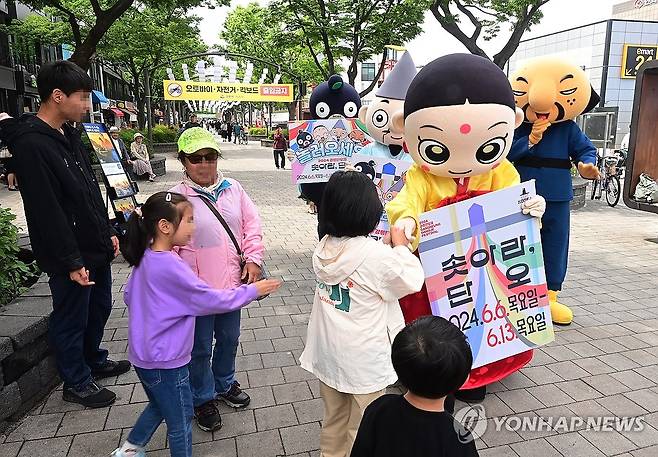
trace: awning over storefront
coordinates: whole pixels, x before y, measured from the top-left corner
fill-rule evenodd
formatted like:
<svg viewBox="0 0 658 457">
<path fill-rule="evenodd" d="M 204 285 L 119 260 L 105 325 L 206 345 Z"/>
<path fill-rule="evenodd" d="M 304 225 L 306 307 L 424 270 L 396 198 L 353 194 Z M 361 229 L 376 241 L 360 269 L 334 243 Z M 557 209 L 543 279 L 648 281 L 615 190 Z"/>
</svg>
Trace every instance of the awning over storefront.
<svg viewBox="0 0 658 457">
<path fill-rule="evenodd" d="M 120 110 L 116 108 L 110 108 L 110 111 L 116 115 L 118 117 L 124 117 L 124 113 Z"/>
<path fill-rule="evenodd" d="M 102 108 L 106 108 L 109 107 L 109 101 L 105 95 L 101 92 L 96 90 L 92 90 L 92 101 L 101 105 Z"/>
</svg>

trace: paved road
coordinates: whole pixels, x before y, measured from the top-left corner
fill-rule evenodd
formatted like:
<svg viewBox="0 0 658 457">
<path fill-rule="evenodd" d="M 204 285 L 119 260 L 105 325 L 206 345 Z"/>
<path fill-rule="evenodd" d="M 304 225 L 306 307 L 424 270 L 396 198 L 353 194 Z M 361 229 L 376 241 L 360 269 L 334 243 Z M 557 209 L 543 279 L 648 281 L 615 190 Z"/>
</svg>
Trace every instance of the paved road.
<svg viewBox="0 0 658 457">
<path fill-rule="evenodd" d="M 648 240 L 658 238 L 658 218 L 621 207 L 611 209 L 596 201 L 573 215 L 571 262 L 563 299 L 574 307 L 575 324 L 558 330 L 556 342 L 536 352 L 531 365 L 490 388 L 484 404 L 489 427 L 478 443 L 481 457 L 570 456 L 609 456 L 658 457 L 658 245 Z M 316 380 L 298 367 L 315 284 L 309 258 L 316 241 L 315 217 L 308 214 L 290 181 L 289 172 L 276 170 L 269 149 L 228 145 L 220 168 L 243 184 L 261 211 L 268 250 L 267 263 L 271 273 L 287 281 L 280 292 L 243 310 L 242 335 L 237 359 L 238 379 L 252 397 L 252 406 L 240 412 L 223 408 L 224 427 L 213 435 L 194 429 L 195 456 L 214 457 L 317 456 L 322 405 Z M 61 401 L 61 392 L 56 391 L 7 436 L 0 436 L 0 457 L 106 456 L 123 440 L 147 400 L 134 372 L 104 382 L 118 393 L 117 405 L 89 411 Z M 506 416 L 555 418 L 563 417 L 643 416 L 643 432 L 593 431 L 581 426 L 575 430 L 531 431 L 504 428 L 496 431 L 496 420 Z M 125 356 L 127 345 L 127 316 L 120 294 L 129 272 L 126 263 L 116 262 L 113 267 L 115 304 L 104 339 L 114 358 Z M 180 178 L 180 167 L 173 160 L 168 162 L 168 174 L 153 184 L 142 183 L 142 196 L 171 187 Z M 149 447 L 151 456 L 167 456 L 165 432 L 161 426 Z M 21 212 L 19 195 L 0 190 L 0 203 Z"/>
</svg>

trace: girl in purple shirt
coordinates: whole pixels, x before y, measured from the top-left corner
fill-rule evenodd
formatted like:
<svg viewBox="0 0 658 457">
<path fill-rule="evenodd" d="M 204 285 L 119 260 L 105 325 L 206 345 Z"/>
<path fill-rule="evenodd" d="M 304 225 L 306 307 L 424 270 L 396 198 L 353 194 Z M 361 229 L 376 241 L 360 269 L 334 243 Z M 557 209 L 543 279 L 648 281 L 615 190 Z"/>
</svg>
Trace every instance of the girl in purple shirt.
<svg viewBox="0 0 658 457">
<path fill-rule="evenodd" d="M 275 280 L 265 280 L 231 289 L 215 290 L 198 278 L 184 261 L 172 249 L 189 243 L 194 230 L 192 206 L 184 196 L 171 192 L 158 192 L 150 197 L 143 206 L 132 214 L 128 223 L 127 243 L 122 255 L 134 267 L 123 295 L 129 311 L 129 355 L 149 400 L 148 404 L 130 433 L 126 442 L 112 454 L 116 457 L 145 457 L 144 448 L 164 418 L 166 423 L 171 457 L 192 457 L 192 426 L 193 408 L 188 369 L 193 343 L 195 317 L 232 311 L 241 308 L 261 295 L 275 291 L 281 284 Z"/>
</svg>

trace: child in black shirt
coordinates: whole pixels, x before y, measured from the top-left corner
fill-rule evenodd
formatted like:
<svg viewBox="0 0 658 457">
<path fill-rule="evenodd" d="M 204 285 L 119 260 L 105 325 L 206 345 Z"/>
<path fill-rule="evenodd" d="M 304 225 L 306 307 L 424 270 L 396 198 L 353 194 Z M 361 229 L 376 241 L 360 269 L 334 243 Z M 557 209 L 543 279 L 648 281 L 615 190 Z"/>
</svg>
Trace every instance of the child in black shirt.
<svg viewBox="0 0 658 457">
<path fill-rule="evenodd" d="M 404 395 L 385 395 L 376 400 L 366 409 L 351 453 L 351 457 L 478 457 L 472 435 L 444 409 L 445 397 L 463 386 L 471 369 L 472 361 L 471 351 L 464 335 L 456 326 L 438 316 L 424 316 L 407 325 L 395 338 L 392 348 L 393 365 L 400 381 L 409 391 Z"/>
</svg>

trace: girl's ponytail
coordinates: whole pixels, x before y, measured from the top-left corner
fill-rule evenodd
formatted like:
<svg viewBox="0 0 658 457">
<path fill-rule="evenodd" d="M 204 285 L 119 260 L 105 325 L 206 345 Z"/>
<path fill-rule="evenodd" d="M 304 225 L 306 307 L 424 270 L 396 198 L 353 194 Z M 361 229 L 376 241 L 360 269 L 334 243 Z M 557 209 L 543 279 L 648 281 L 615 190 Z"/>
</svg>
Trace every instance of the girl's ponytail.
<svg viewBox="0 0 658 457">
<path fill-rule="evenodd" d="M 132 213 L 127 224 L 127 231 L 122 249 L 122 254 L 130 266 L 138 266 L 142 259 L 146 250 L 156 235 L 158 222 L 163 219 L 169 221 L 177 227 L 181 220 L 183 205 L 190 205 L 189 201 L 181 194 L 170 192 L 157 192 L 147 199 L 146 203 Z"/>
<path fill-rule="evenodd" d="M 125 243 L 122 250 L 122 254 L 130 266 L 138 266 L 149 244 L 149 234 L 145 226 L 143 218 L 141 214 L 141 209 L 137 208 L 131 215 L 127 224 L 127 231 L 125 237 Z"/>
</svg>

